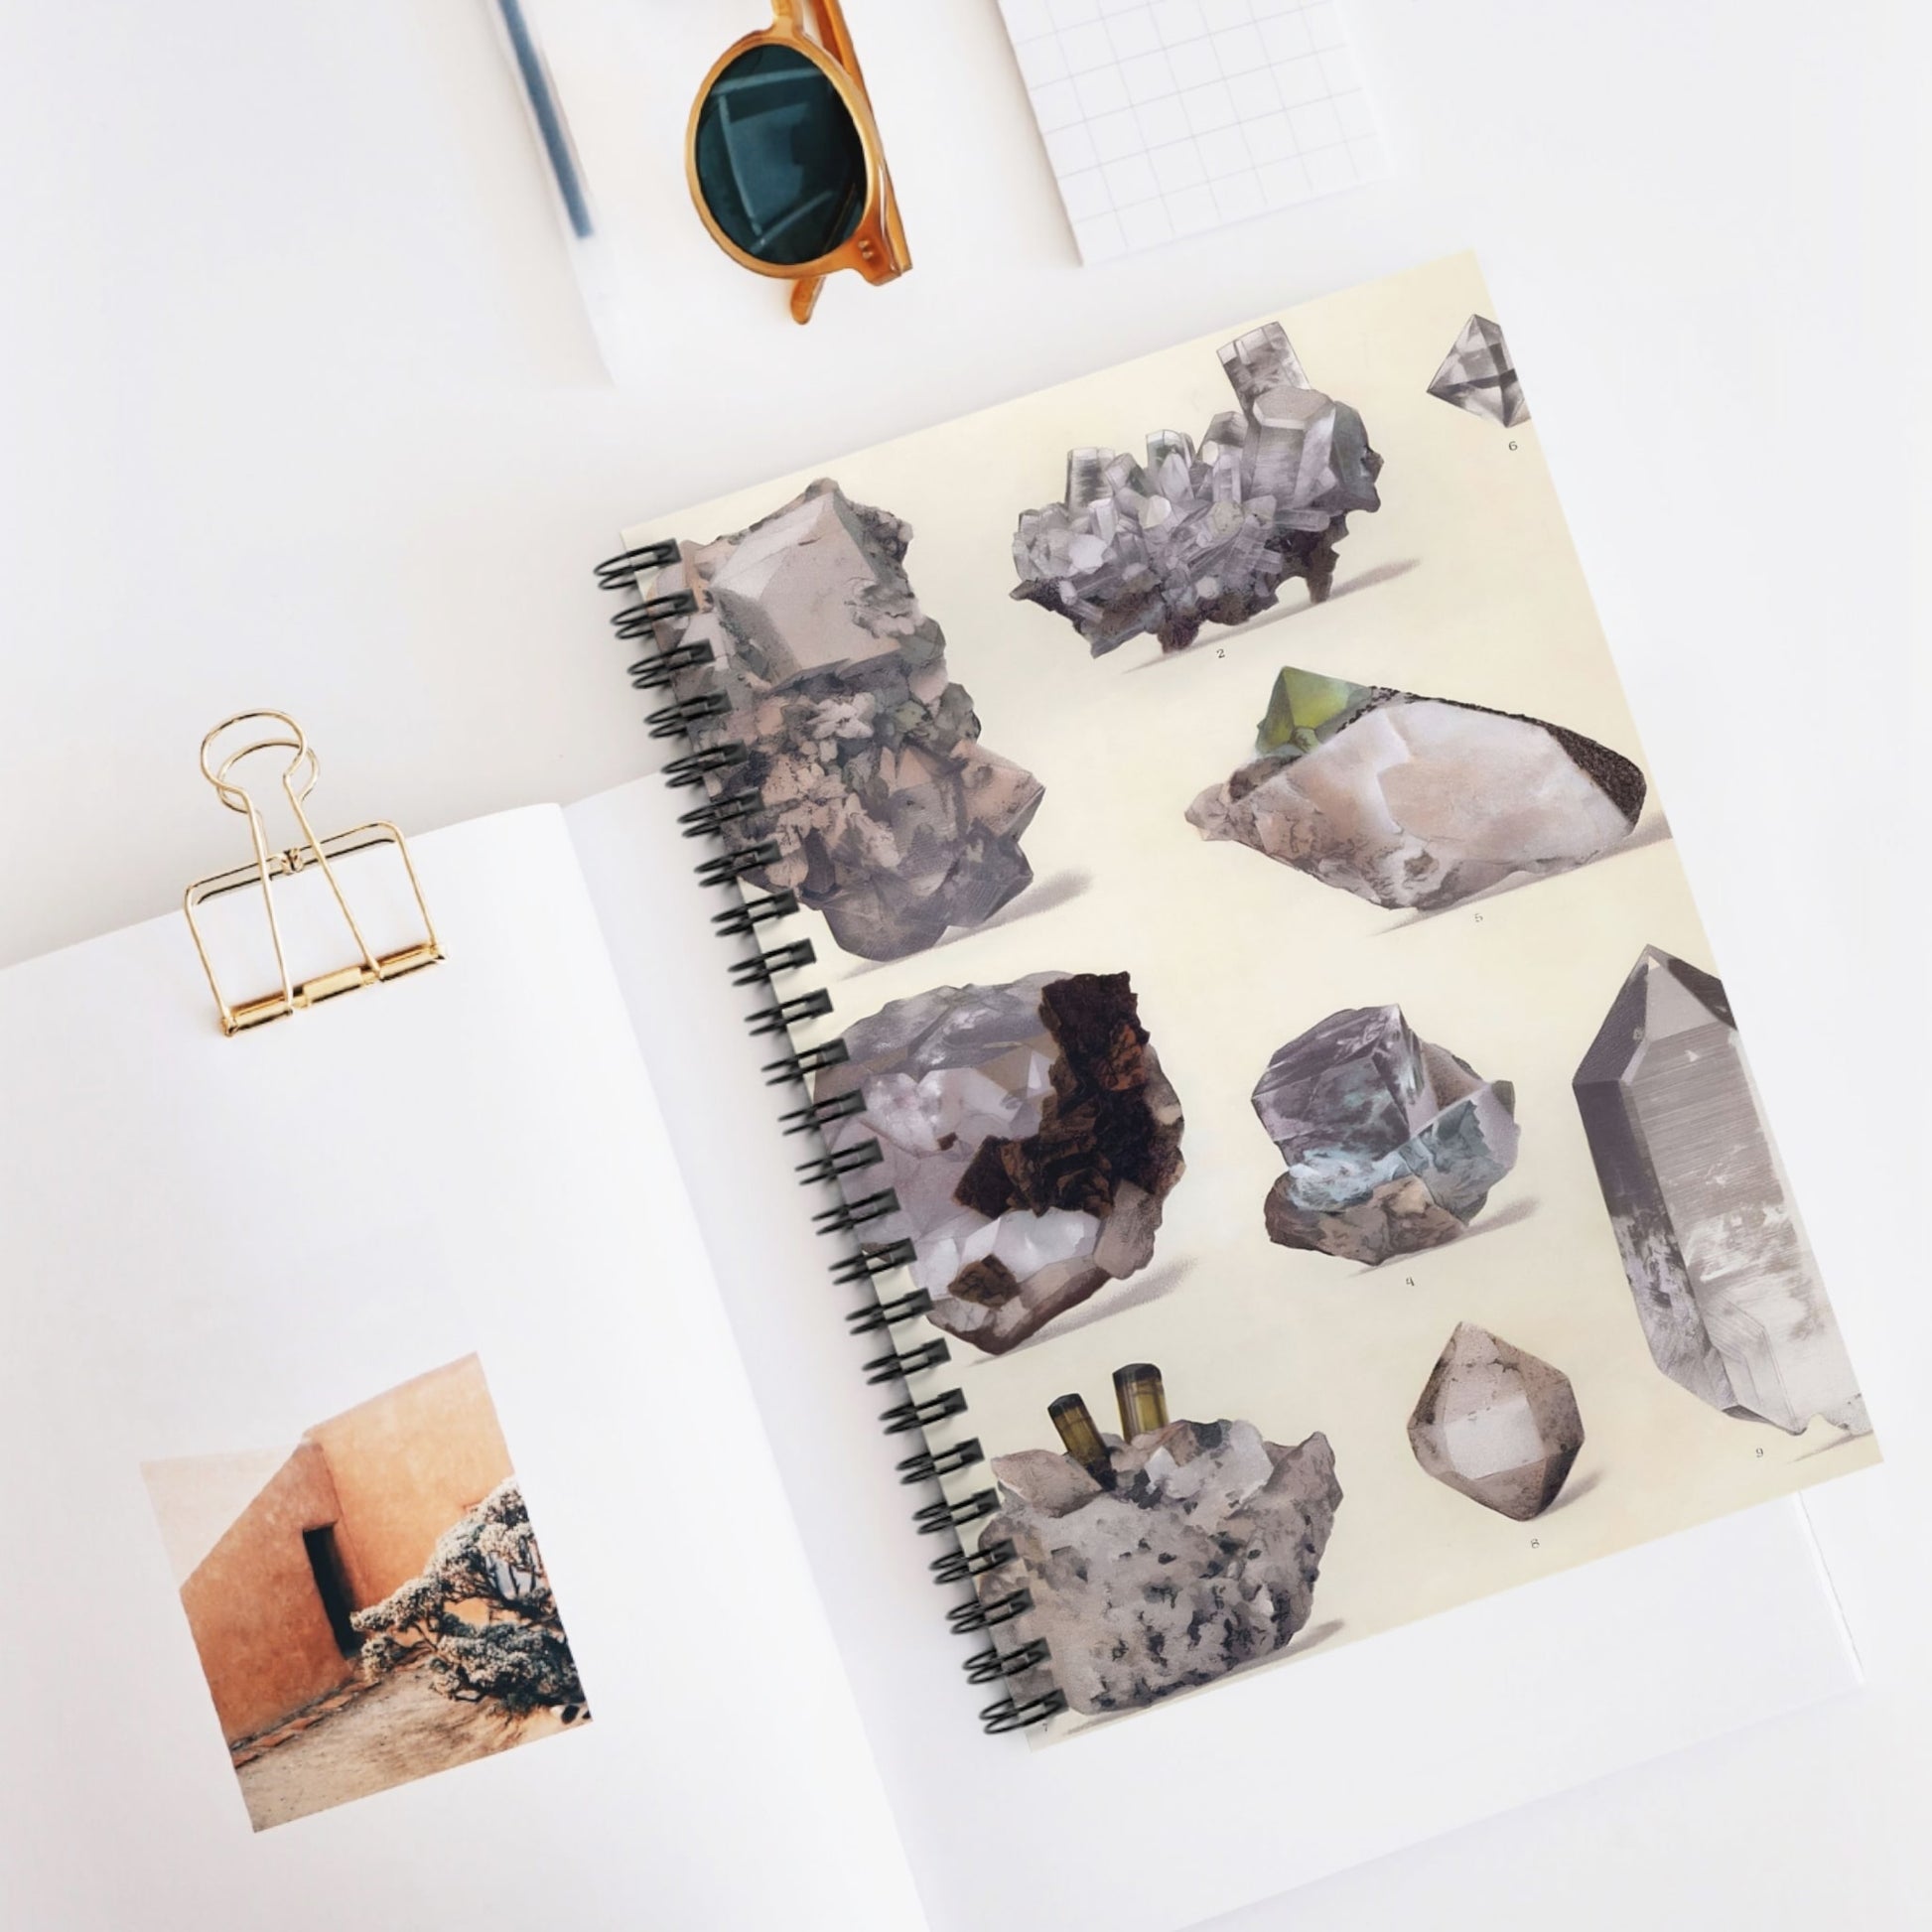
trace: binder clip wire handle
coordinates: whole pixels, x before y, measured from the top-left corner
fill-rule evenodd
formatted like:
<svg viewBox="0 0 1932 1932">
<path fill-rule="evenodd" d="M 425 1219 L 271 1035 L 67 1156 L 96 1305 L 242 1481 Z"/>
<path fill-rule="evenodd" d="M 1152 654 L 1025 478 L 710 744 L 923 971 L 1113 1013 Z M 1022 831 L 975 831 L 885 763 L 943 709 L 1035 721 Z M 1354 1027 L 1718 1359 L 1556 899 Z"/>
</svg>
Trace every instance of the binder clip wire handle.
<svg viewBox="0 0 1932 1932">
<path fill-rule="evenodd" d="M 254 862 L 193 883 L 184 896 L 184 910 L 225 1034 L 230 1035 L 322 1001 L 436 963 L 443 955 L 407 846 L 396 825 L 377 820 L 326 838 L 317 836 L 304 804 L 320 775 L 320 760 L 301 726 L 286 713 L 264 710 L 236 714 L 212 728 L 201 743 L 200 769 L 225 806 L 247 818 Z M 197 911 L 209 900 L 252 887 L 260 890 L 279 984 L 272 992 L 234 1003 L 224 994 Z M 386 843 L 396 848 L 421 919 L 422 937 L 385 954 L 371 948 L 331 861 Z M 351 959 L 297 981 L 291 976 L 275 895 L 275 882 L 313 866 L 319 869 L 354 948 Z M 235 766 L 258 754 L 275 751 L 289 752 L 279 784 L 302 839 L 283 851 L 271 847 L 262 813 L 249 790 L 234 777 Z M 257 734 L 215 762 L 216 742 L 239 727 L 257 727 Z"/>
</svg>

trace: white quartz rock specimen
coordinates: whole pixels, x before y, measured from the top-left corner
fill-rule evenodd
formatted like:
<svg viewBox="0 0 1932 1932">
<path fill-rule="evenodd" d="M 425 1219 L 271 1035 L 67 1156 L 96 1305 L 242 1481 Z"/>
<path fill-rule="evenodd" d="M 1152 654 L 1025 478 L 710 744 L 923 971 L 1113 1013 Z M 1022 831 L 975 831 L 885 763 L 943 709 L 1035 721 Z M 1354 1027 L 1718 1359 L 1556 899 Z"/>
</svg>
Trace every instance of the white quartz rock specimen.
<svg viewBox="0 0 1932 1932">
<path fill-rule="evenodd" d="M 1327 1440 L 1317 1433 L 1293 1448 L 1270 1443 L 1247 1421 L 1176 1422 L 1128 1443 L 1105 1436 L 1114 1486 L 1107 1489 L 1069 1456 L 1035 1450 L 993 1459 L 1002 1506 L 981 1531 L 980 1549 L 1010 1541 L 1033 1605 L 1015 1624 L 1018 1639 L 1044 1638 L 1051 1659 L 1044 1669 L 1076 1712 L 1092 1715 L 1137 1709 L 1283 1650 L 1310 1619 L 1320 1563 L 1342 1497 Z M 995 1601 L 1015 1588 L 1016 1566 L 1010 1563 L 979 1581 L 983 1599 Z"/>
<path fill-rule="evenodd" d="M 1516 875 L 1550 875 L 1585 865 L 1612 849 L 1636 827 L 1646 783 L 1635 764 L 1587 738 L 1538 720 L 1291 669 L 1281 673 L 1261 733 L 1259 756 L 1195 799 L 1185 815 L 1207 839 L 1237 841 L 1299 871 L 1384 907 L 1435 909 L 1451 906 Z"/>
</svg>

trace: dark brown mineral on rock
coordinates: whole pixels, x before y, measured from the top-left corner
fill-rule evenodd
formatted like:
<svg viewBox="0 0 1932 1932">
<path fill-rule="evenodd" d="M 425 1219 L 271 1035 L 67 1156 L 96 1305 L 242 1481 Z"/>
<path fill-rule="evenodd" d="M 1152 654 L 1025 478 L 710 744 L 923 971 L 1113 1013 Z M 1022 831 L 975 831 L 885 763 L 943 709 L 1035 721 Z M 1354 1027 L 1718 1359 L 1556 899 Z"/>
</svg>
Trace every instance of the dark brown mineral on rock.
<svg viewBox="0 0 1932 1932">
<path fill-rule="evenodd" d="M 826 1130 L 832 1152 L 877 1140 L 884 1162 L 852 1179 L 859 1192 L 893 1189 L 898 1209 L 865 1228 L 873 1245 L 907 1239 L 915 1245 L 914 1278 L 934 1299 L 933 1323 L 995 1354 L 1011 1347 L 1107 1283 L 1134 1273 L 1150 1261 L 1166 1195 L 1182 1174 L 1180 1104 L 1159 1065 L 1127 975 L 1045 972 L 1002 986 L 943 988 L 889 1006 L 846 1031 L 847 1062 L 816 1075 L 815 1100 L 858 1091 L 865 1106 Z"/>
</svg>

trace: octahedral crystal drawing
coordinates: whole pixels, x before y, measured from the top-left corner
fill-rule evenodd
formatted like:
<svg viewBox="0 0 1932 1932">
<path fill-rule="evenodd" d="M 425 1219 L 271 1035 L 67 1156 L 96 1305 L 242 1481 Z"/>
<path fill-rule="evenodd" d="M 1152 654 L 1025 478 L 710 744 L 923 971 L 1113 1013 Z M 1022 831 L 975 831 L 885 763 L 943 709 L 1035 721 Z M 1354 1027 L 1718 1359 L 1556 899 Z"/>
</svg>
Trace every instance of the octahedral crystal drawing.
<svg viewBox="0 0 1932 1932">
<path fill-rule="evenodd" d="M 1104 1435 L 1106 1484 L 1070 1454 L 1029 1449 L 992 1458 L 1001 1507 L 982 1529 L 978 1548 L 1011 1543 L 1032 1601 L 1012 1627 L 1016 1643 L 1043 1639 L 1050 1654 L 1037 1685 L 1055 1684 L 1075 1712 L 1088 1716 L 1137 1710 L 1283 1650 L 1309 1621 L 1321 1561 L 1342 1496 L 1328 1441 L 1318 1432 L 1293 1448 L 1265 1441 L 1250 1421 L 1180 1422 L 1130 1439 Z M 1014 1588 L 1010 1566 L 980 1579 L 979 1592 L 990 1603 Z M 1027 1696 L 1036 1688 L 1022 1676 L 1014 1695 Z"/>
<path fill-rule="evenodd" d="M 1560 1370 L 1471 1322 L 1457 1324 L 1429 1378 L 1408 1425 L 1409 1442 L 1419 1464 L 1429 1475 L 1493 1510 L 1521 1522 L 1536 1517 L 1556 1500 L 1585 1442 L 1585 1433 L 1570 1380 Z"/>
<path fill-rule="evenodd" d="M 711 661 L 679 671 L 674 686 L 681 700 L 723 693 L 728 709 L 705 725 L 700 744 L 743 746 L 747 759 L 705 780 L 715 798 L 757 786 L 763 808 L 733 823 L 738 843 L 773 842 L 778 857 L 752 877 L 765 891 L 791 890 L 824 916 L 839 946 L 866 959 L 892 959 L 931 947 L 949 927 L 978 925 L 1028 886 L 1033 874 L 1019 842 L 1043 793 L 1031 772 L 984 748 L 969 693 L 948 678 L 943 632 L 921 610 L 903 566 L 912 529 L 888 512 L 851 501 L 830 479 L 820 479 L 786 505 L 741 532 L 681 550 L 680 561 L 656 577 L 653 597 L 690 592 L 700 608 L 658 621 L 656 639 L 664 652 L 710 647 Z"/>
<path fill-rule="evenodd" d="M 1144 633 L 1156 634 L 1167 652 L 1187 648 L 1204 623 L 1238 624 L 1276 604 L 1282 582 L 1300 578 L 1317 604 L 1329 595 L 1348 513 L 1379 509 L 1376 480 L 1382 467 L 1357 411 L 1311 387 L 1280 324 L 1271 323 L 1223 346 L 1218 353 L 1241 408 L 1213 417 L 1198 447 L 1186 433 L 1165 429 L 1148 435 L 1146 463 L 1103 448 L 1070 451 L 1064 501 L 1022 513 L 1013 547 L 1019 583 L 1011 595 L 1067 618 L 1097 657 Z"/>
<path fill-rule="evenodd" d="M 1486 1081 L 1458 1056 L 1414 1035 L 1397 1006 L 1337 1011 L 1276 1051 L 1251 1096 L 1256 1114 L 1287 1165 L 1263 1203 L 1265 1227 L 1273 1242 L 1375 1265 L 1394 1255 L 1426 1249 L 1452 1239 L 1482 1210 L 1491 1189 L 1515 1165 L 1520 1142 L 1510 1081 Z"/>
<path fill-rule="evenodd" d="M 1593 740 L 1545 721 L 1290 667 L 1279 673 L 1257 736 L 1257 756 L 1193 800 L 1185 815 L 1206 839 L 1238 842 L 1321 882 L 1385 907 L 1436 910 L 1451 906 L 1516 875 L 1547 876 L 1587 864 L 1614 848 L 1636 828 L 1647 784 L 1636 764 Z"/>
<path fill-rule="evenodd" d="M 1816 1416 L 1856 1434 L 1870 1429 L 1859 1384 L 1788 1193 L 1722 982 L 1656 947 L 1647 947 L 1625 981 L 1575 1075 L 1574 1091 L 1652 1359 L 1669 1378 L 1720 1410 L 1762 1419 L 1796 1435 Z"/>
<path fill-rule="evenodd" d="M 1472 314 L 1428 386 L 1428 394 L 1506 428 L 1528 421 L 1529 411 L 1500 326 L 1484 317 Z"/>
<path fill-rule="evenodd" d="M 864 1107 L 825 1130 L 833 1153 L 876 1140 L 884 1160 L 844 1182 L 851 1198 L 892 1188 L 897 1210 L 863 1227 L 868 1246 L 914 1242 L 913 1280 L 934 1298 L 931 1321 L 994 1355 L 1009 1349 L 1108 1283 L 1132 1275 L 1151 1260 L 1165 1198 L 1182 1174 L 1180 1104 L 1147 1035 L 1127 974 L 1042 972 L 1004 985 L 943 987 L 889 1005 L 845 1030 L 848 1060 L 815 1075 L 816 1102 L 857 1091 Z"/>
</svg>

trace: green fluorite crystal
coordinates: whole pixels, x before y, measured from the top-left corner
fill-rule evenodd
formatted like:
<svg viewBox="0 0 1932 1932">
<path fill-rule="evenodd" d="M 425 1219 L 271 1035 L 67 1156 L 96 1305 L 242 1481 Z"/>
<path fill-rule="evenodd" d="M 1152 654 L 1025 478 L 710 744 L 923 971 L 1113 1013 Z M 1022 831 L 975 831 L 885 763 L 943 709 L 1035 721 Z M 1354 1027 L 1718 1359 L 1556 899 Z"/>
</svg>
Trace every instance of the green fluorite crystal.
<svg viewBox="0 0 1932 1932">
<path fill-rule="evenodd" d="M 1258 729 L 1257 750 L 1264 753 L 1292 747 L 1297 752 L 1309 752 L 1365 708 L 1378 695 L 1372 688 L 1293 666 L 1281 670 L 1271 693 L 1266 713 Z"/>
</svg>

